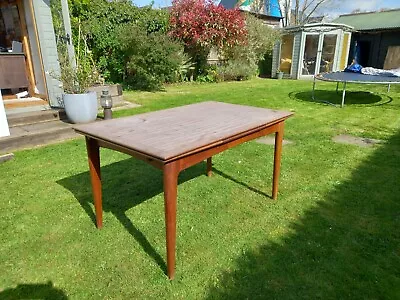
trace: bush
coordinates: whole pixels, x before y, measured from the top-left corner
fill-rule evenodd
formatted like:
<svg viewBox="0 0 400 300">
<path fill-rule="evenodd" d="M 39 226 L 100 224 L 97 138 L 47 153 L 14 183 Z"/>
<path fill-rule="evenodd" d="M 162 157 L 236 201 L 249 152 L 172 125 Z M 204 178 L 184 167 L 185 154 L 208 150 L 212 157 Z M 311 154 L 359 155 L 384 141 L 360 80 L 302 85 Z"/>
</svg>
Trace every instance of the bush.
<svg viewBox="0 0 400 300">
<path fill-rule="evenodd" d="M 148 34 L 159 32 L 166 33 L 168 25 L 168 11 L 153 9 L 149 6 L 138 8 L 129 0 L 110 1 L 102 0 L 75 0 L 70 2 L 71 19 L 74 39 L 75 42 L 79 34 L 83 35 L 89 49 L 92 51 L 94 60 L 97 66 L 105 78 L 109 82 L 124 82 L 128 79 L 127 58 L 120 45 L 120 33 L 124 31 L 126 35 L 129 35 L 131 26 L 135 25 Z M 74 47 L 78 47 L 77 42 Z"/>
<path fill-rule="evenodd" d="M 257 73 L 257 65 L 253 64 L 249 64 L 249 62 L 245 60 L 237 59 L 229 60 L 226 64 L 219 66 L 217 70 L 218 76 L 220 81 L 245 80 L 249 79 Z"/>
<path fill-rule="evenodd" d="M 261 20 L 252 15 L 248 14 L 246 16 L 246 27 L 248 34 L 248 41 L 246 45 L 232 47 L 225 49 L 223 55 L 229 62 L 226 66 L 222 68 L 224 74 L 226 71 L 228 74 L 237 75 L 243 74 L 241 79 L 246 79 L 257 73 L 257 69 L 260 64 L 272 51 L 273 46 L 278 39 L 280 35 L 278 31 L 268 26 L 263 24 Z M 232 78 L 229 75 L 228 78 Z"/>
<path fill-rule="evenodd" d="M 126 69 L 127 75 L 124 81 L 133 88 L 145 90 L 159 90 L 164 82 L 175 82 L 180 79 L 182 68 L 185 64 L 188 58 L 183 54 L 183 46 L 162 33 L 157 32 L 149 34 L 138 26 L 132 26 L 121 31 L 118 38 L 121 48 L 126 60 Z"/>
</svg>

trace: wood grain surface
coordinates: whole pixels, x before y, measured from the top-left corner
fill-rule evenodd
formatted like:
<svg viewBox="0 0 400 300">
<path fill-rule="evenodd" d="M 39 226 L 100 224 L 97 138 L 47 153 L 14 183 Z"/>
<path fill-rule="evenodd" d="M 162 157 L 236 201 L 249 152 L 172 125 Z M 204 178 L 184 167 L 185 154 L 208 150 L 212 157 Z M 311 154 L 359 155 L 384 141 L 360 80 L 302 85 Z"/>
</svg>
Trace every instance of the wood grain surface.
<svg viewBox="0 0 400 300">
<path fill-rule="evenodd" d="M 270 124 L 289 117 L 293 113 L 261 108 L 210 101 L 194 104 L 127 117 L 76 126 L 75 130 L 80 133 L 117 144 L 159 159 L 166 160 L 199 149 L 203 149 L 208 145 L 213 146 L 233 136 L 261 126 Z"/>
</svg>

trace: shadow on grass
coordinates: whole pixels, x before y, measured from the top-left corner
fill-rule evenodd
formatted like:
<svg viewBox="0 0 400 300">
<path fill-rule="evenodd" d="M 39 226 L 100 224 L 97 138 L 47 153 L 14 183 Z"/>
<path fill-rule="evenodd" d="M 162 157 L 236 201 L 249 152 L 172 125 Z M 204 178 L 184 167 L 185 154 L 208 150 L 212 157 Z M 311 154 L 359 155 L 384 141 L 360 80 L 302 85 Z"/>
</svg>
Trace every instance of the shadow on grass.
<svg viewBox="0 0 400 300">
<path fill-rule="evenodd" d="M 338 91 L 337 94 L 335 90 L 315 90 L 315 100 L 312 99 L 312 93 L 310 88 L 310 91 L 297 92 L 293 92 L 289 93 L 289 97 L 293 99 L 302 101 L 329 104 L 340 106 L 342 99 L 342 91 Z M 389 96 L 387 94 L 382 96 L 381 95 L 368 92 L 360 91 L 346 91 L 345 105 L 352 105 L 373 106 L 382 105 L 390 103 L 393 99 Z"/>
<path fill-rule="evenodd" d="M 163 193 L 163 180 L 161 171 L 139 160 L 130 158 L 125 160 L 101 167 L 103 202 L 103 211 L 110 212 L 114 215 L 141 246 L 146 253 L 157 263 L 164 272 L 166 272 L 166 265 L 163 259 L 160 255 L 154 248 L 143 233 L 135 226 L 133 221 L 128 218 L 125 212 L 158 194 Z M 92 221 L 95 225 L 95 215 L 91 205 L 93 202 L 89 171 L 87 171 L 58 181 L 56 182 L 72 192 Z M 179 176 L 179 184 L 204 174 L 205 176 L 206 163 L 201 163 L 181 172 Z"/>
<path fill-rule="evenodd" d="M 238 257 L 234 267 L 220 275 L 215 285 L 210 286 L 208 299 L 400 299 L 400 187 L 399 183 L 400 173 L 400 133 L 397 133 L 385 144 L 376 149 L 374 153 L 354 171 L 348 181 L 335 182 L 331 190 L 312 208 L 307 211 L 289 226 L 288 234 L 279 241 L 269 242 Z"/>
<path fill-rule="evenodd" d="M 64 300 L 68 298 L 64 292 L 60 289 L 54 287 L 52 282 L 50 281 L 45 284 L 20 284 L 15 288 L 11 288 L 0 291 L 0 300 L 4 300 L 31 299 L 45 299 Z"/>
<path fill-rule="evenodd" d="M 267 194 L 266 193 L 248 185 L 248 184 L 238 180 L 235 178 L 213 167 L 212 171 L 217 174 L 240 185 L 241 185 L 249 190 L 258 194 L 264 197 L 268 197 L 268 198 L 272 199 L 272 196 Z"/>
</svg>

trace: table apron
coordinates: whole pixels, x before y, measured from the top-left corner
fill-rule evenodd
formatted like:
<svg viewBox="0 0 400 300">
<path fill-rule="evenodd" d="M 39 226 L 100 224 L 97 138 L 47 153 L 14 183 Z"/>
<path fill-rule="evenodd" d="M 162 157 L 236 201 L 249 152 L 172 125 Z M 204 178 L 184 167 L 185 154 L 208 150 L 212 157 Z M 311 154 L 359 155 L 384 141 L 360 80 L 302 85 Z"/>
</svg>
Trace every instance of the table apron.
<svg viewBox="0 0 400 300">
<path fill-rule="evenodd" d="M 204 150 L 199 152 L 194 153 L 190 155 L 183 157 L 171 162 L 169 162 L 166 164 L 175 163 L 178 165 L 178 172 L 182 171 L 214 155 L 224 151 L 228 149 L 254 139 L 282 130 L 284 124 L 284 120 L 283 120 L 275 124 L 260 129 L 244 135 L 241 135 L 235 139 L 229 140 L 226 142 Z"/>
<path fill-rule="evenodd" d="M 178 165 L 178 173 L 214 155 L 233 147 L 254 139 L 279 131 L 283 125 L 285 120 L 281 120 L 275 124 L 253 130 L 248 133 L 243 133 L 236 136 L 216 145 L 211 147 L 207 146 L 206 149 L 194 152 L 168 161 L 164 161 L 151 156 L 111 142 L 99 139 L 95 137 L 87 136 L 89 139 L 93 139 L 97 141 L 99 147 L 107 148 L 113 150 L 127 154 L 144 161 L 159 169 L 164 170 L 165 166 L 173 163 Z"/>
<path fill-rule="evenodd" d="M 164 162 L 153 157 L 137 151 L 128 148 L 114 143 L 102 140 L 97 139 L 98 143 L 100 147 L 106 148 L 124 153 L 132 156 L 138 159 L 142 160 L 155 167 L 162 170 L 164 165 Z"/>
</svg>

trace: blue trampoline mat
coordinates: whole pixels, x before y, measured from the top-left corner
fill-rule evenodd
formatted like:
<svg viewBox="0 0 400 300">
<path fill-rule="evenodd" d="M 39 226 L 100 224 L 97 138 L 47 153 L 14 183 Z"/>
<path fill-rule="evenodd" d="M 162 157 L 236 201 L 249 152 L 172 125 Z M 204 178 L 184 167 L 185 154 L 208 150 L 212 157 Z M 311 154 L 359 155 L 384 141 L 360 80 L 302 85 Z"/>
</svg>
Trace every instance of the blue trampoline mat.
<svg viewBox="0 0 400 300">
<path fill-rule="evenodd" d="M 400 83 L 400 77 L 390 76 L 368 75 L 359 73 L 345 72 L 334 72 L 330 73 L 322 73 L 315 76 L 316 79 L 325 81 L 338 82 L 343 82 L 364 83 L 388 84 L 393 83 Z"/>
</svg>

